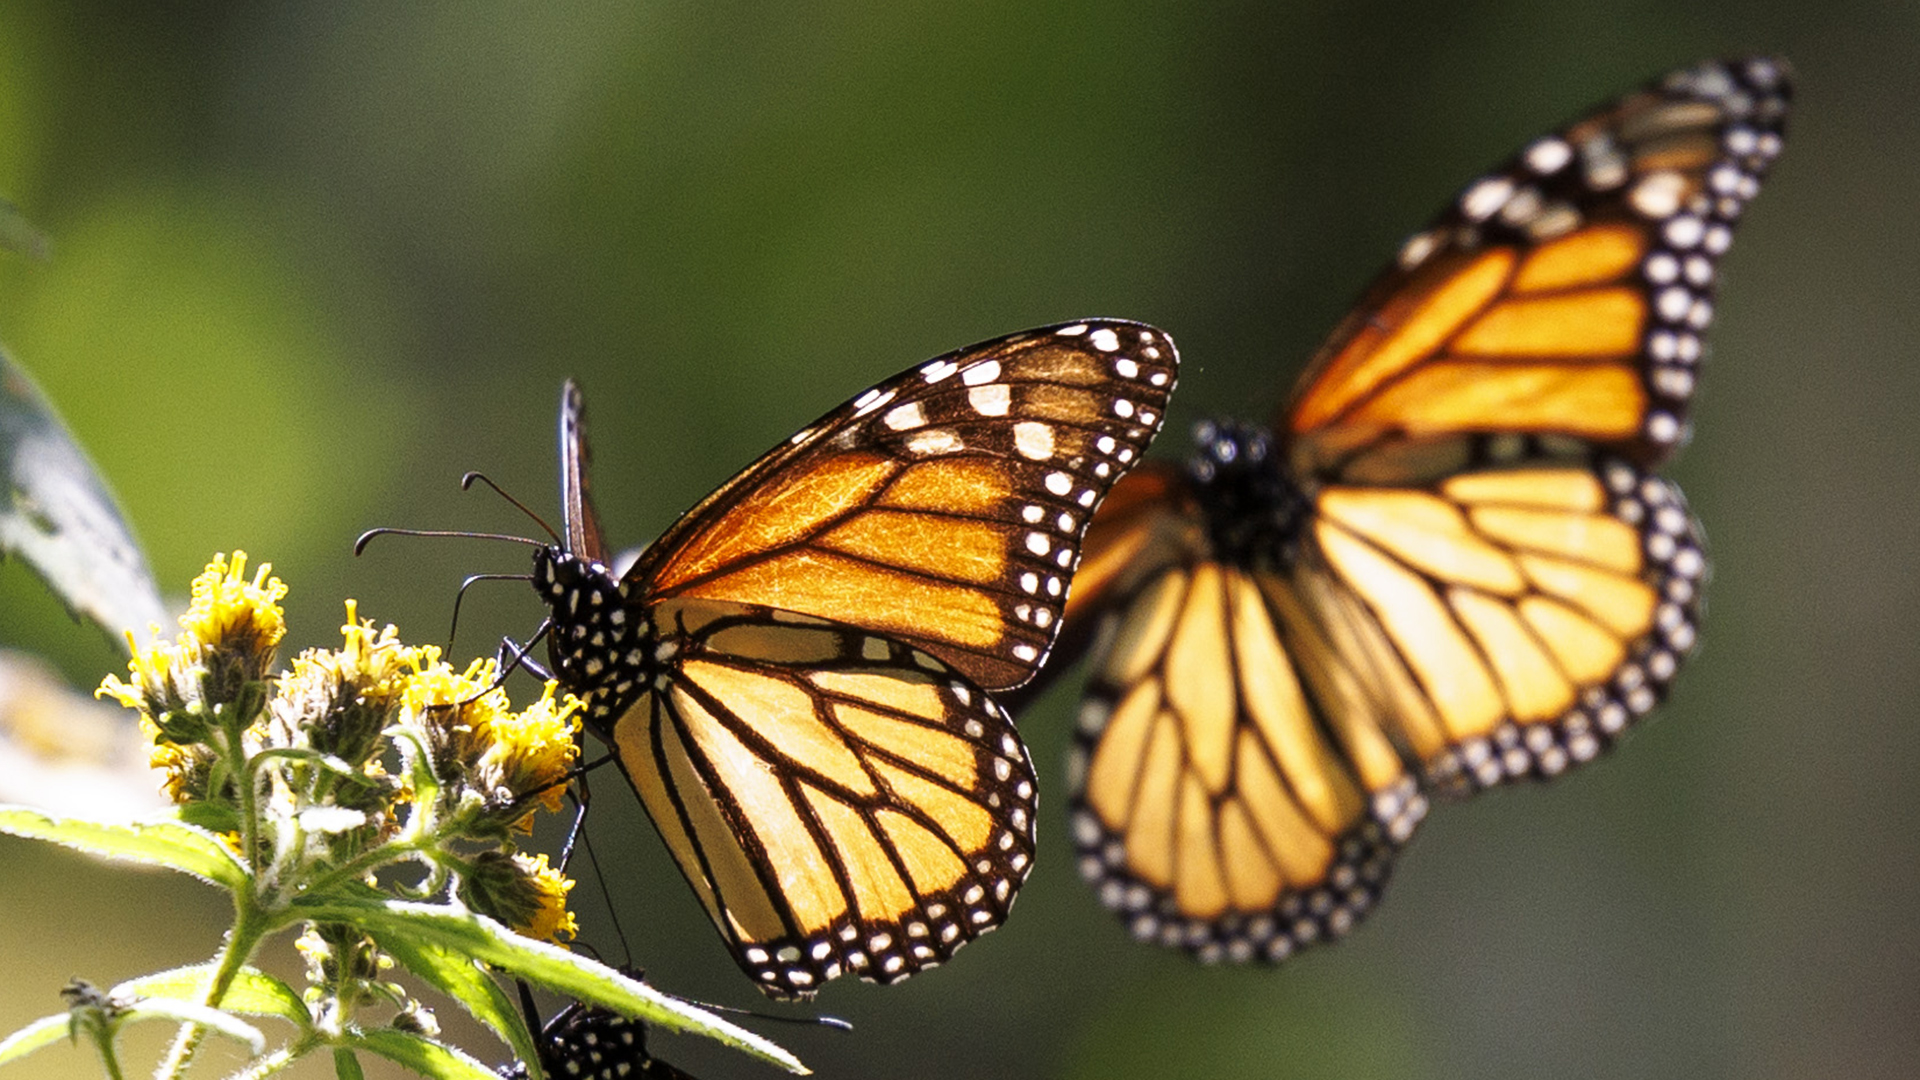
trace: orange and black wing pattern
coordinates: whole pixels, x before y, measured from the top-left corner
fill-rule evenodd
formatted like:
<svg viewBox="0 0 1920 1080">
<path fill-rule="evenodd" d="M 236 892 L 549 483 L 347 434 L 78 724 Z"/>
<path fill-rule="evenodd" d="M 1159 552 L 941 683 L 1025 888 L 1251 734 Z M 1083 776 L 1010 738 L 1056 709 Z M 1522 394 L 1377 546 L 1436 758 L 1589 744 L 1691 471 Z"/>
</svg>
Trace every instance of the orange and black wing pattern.
<svg viewBox="0 0 1920 1080">
<path fill-rule="evenodd" d="M 696 600 L 665 602 L 654 609 L 658 636 L 679 650 L 675 664 L 611 731 L 615 754 L 665 841 L 744 969 L 772 996 L 805 997 L 844 972 L 888 983 L 942 963 L 959 947 L 1003 922 L 1032 864 L 1036 783 L 1028 755 L 1007 716 L 981 689 L 920 649 L 843 626 L 766 607 Z"/>
<path fill-rule="evenodd" d="M 563 399 L 561 448 L 567 546 L 538 551 L 533 582 L 550 606 L 550 656 L 561 683 L 587 701 L 587 727 L 608 743 L 684 873 L 744 970 L 771 996 L 805 998 L 842 973 L 888 983 L 933 966 L 1003 921 L 1032 863 L 1036 790 L 1031 762 L 1009 719 L 985 691 L 1026 682 L 1050 649 L 1090 515 L 1159 429 L 1177 358 L 1166 334 L 1140 323 L 1093 320 L 1029 331 L 936 358 L 877 386 L 795 435 L 690 511 L 620 577 L 572 549 L 604 551 L 587 497 L 586 448 L 577 391 Z"/>
<path fill-rule="evenodd" d="M 1380 712 L 1387 729 L 1439 792 L 1459 794 L 1519 779 L 1550 779 L 1594 757 L 1630 724 L 1656 706 L 1695 641 L 1701 587 L 1708 571 L 1697 527 L 1678 488 L 1621 458 L 1597 455 L 1589 461 L 1543 459 L 1463 470 L 1419 488 L 1328 487 L 1317 498 L 1310 547 L 1354 620 L 1366 626 L 1373 684 L 1386 703 Z"/>
<path fill-rule="evenodd" d="M 1595 757 L 1660 699 L 1694 641 L 1707 561 L 1679 489 L 1650 471 L 1682 441 L 1720 256 L 1780 146 L 1790 84 L 1779 60 L 1712 62 L 1672 75 L 1526 147 L 1513 161 L 1467 187 L 1433 225 L 1415 236 L 1314 360 L 1272 430 L 1202 424 L 1199 452 L 1184 474 L 1162 468 L 1130 475 L 1088 535 L 1086 584 L 1069 605 L 1064 640 L 1093 643 L 1070 774 L 1081 870 L 1138 937 L 1184 947 L 1207 959 L 1277 959 L 1345 932 L 1377 902 L 1393 861 L 1437 794 L 1460 794 L 1521 778 L 1548 779 Z"/>
<path fill-rule="evenodd" d="M 1175 381 L 1177 354 L 1167 334 L 1137 322 L 1093 320 L 1028 331 L 946 354 L 866 391 L 776 448 L 689 512 L 641 558 L 627 579 L 655 596 L 765 604 L 842 623 L 919 645 L 991 691 L 1031 679 L 1052 644 L 1088 520 L 1108 489 L 1135 463 L 1159 428 Z"/>
<path fill-rule="evenodd" d="M 1683 440 L 1713 303 L 1718 264 L 1746 207 L 1781 148 L 1791 72 L 1777 59 L 1745 59 L 1683 69 L 1529 145 L 1512 160 L 1466 187 L 1432 225 L 1414 236 L 1317 356 L 1275 424 L 1303 474 L 1392 475 L 1402 455 L 1426 443 L 1468 433 L 1525 434 L 1571 439 L 1650 467 L 1666 459 Z"/>
</svg>

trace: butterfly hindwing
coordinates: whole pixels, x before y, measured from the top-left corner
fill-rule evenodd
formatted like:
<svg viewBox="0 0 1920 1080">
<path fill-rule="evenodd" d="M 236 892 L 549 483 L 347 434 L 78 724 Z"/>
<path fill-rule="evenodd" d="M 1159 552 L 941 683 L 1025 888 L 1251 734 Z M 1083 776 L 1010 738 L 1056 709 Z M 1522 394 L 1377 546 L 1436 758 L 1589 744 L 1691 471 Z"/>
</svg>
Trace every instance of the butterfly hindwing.
<svg viewBox="0 0 1920 1080">
<path fill-rule="evenodd" d="M 1361 685 L 1291 584 L 1278 576 L 1197 556 L 1147 576 L 1118 601 L 1089 679 L 1069 771 L 1075 838 L 1083 874 L 1138 938 L 1185 947 L 1206 960 L 1283 959 L 1304 944 L 1344 934 L 1372 905 L 1385 885 L 1392 856 L 1424 814 L 1426 805 L 1404 763 L 1355 703 Z"/>
<path fill-rule="evenodd" d="M 617 756 L 679 863 L 745 969 L 771 994 L 803 996 L 846 971 L 888 983 L 944 961 L 958 946 L 1000 925 L 1031 866 L 1036 792 L 1031 762 L 1005 714 L 979 688 L 923 650 L 843 626 L 763 607 L 703 601 L 670 601 L 655 610 L 678 661 L 613 729 Z"/>
<path fill-rule="evenodd" d="M 934 654 L 988 690 L 1017 686 L 1037 670 L 1053 640 L 1086 523 L 1108 488 L 1135 463 L 1163 421 L 1178 359 L 1170 338 L 1149 326 L 1116 320 L 1091 320 L 1014 334 L 939 357 L 866 391 L 776 448 L 684 516 L 627 575 L 657 596 L 772 604 L 910 642 Z"/>
<path fill-rule="evenodd" d="M 1705 64 L 1673 74 L 1529 145 L 1510 161 L 1468 186 L 1429 228 L 1415 235 L 1322 349 L 1277 422 L 1301 471 L 1330 473 L 1381 445 L 1492 432 L 1563 436 L 1651 466 L 1666 459 L 1683 441 L 1718 272 L 1735 227 L 1779 151 L 1790 93 L 1789 70 L 1778 60 L 1757 58 Z"/>
</svg>

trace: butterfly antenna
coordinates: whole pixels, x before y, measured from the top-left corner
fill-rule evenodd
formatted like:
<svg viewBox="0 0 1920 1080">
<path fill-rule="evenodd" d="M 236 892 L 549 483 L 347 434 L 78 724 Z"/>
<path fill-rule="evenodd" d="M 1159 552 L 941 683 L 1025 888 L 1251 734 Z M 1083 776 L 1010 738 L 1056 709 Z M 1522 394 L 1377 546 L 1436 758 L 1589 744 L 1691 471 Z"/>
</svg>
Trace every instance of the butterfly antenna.
<svg viewBox="0 0 1920 1080">
<path fill-rule="evenodd" d="M 823 1027 L 839 1031 L 853 1031 L 853 1025 L 845 1019 L 831 1016 L 796 1016 L 777 1014 L 680 998 L 684 1001 L 710 1011 L 753 1018 L 763 1020 Z M 679 997 L 667 992 L 669 996 Z"/>
<path fill-rule="evenodd" d="M 461 487 L 463 491 L 469 490 L 475 482 L 482 483 L 537 524 L 551 539 L 556 546 L 562 542 L 559 536 L 547 522 L 518 499 L 508 493 L 483 473 L 471 471 L 462 476 Z"/>
<path fill-rule="evenodd" d="M 511 542 L 536 547 L 546 547 L 544 543 L 529 538 L 509 534 L 487 533 L 456 530 L 430 530 L 389 527 L 378 527 L 368 530 L 356 539 L 353 549 L 355 555 L 359 556 L 374 537 L 385 535 L 438 538 L 472 539 Z"/>
</svg>

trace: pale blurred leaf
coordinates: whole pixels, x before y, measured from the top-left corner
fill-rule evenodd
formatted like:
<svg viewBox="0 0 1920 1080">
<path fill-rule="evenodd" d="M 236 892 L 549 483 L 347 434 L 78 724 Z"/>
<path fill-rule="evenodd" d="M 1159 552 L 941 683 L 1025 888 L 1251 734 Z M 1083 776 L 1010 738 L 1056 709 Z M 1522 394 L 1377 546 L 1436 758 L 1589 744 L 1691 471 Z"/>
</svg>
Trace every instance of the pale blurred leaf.
<svg viewBox="0 0 1920 1080">
<path fill-rule="evenodd" d="M 11 358 L 0 352 L 0 469 L 7 477 L 8 499 L 0 508 L 0 552 L 21 556 L 74 612 L 96 622 L 117 639 L 124 630 L 142 631 L 165 620 L 164 608 L 142 552 L 108 488 L 33 381 Z"/>
</svg>

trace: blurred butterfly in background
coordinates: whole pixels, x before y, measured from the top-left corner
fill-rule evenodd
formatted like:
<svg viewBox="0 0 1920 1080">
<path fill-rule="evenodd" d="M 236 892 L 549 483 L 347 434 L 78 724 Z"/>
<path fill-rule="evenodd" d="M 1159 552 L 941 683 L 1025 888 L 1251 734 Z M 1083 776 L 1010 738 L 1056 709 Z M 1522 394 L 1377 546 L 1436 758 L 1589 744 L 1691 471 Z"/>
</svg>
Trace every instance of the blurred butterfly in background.
<svg viewBox="0 0 1920 1080">
<path fill-rule="evenodd" d="M 1651 472 L 1683 443 L 1720 256 L 1780 148 L 1791 73 L 1780 60 L 1746 59 L 1683 69 L 1530 144 L 1509 162 L 1467 186 L 1429 227 L 1413 236 L 1318 353 L 1270 430 L 1224 422 L 1200 425 L 1198 454 L 1185 471 L 1154 463 L 1119 484 L 1089 532 L 1055 671 L 1076 648 L 1090 647 L 1089 679 L 1070 763 L 1073 831 L 1083 873 L 1138 938 L 1184 947 L 1206 960 L 1282 960 L 1305 944 L 1340 937 L 1378 901 L 1396 851 L 1424 817 L 1429 793 L 1463 794 L 1525 777 L 1548 779 L 1593 758 L 1659 701 L 1693 642 L 1706 561 L 1681 492 Z"/>
<path fill-rule="evenodd" d="M 537 1038 L 542 1074 L 554 1080 L 695 1080 L 686 1072 L 651 1055 L 646 1047 L 646 1024 L 612 1010 L 575 1001 L 561 1010 L 540 1029 Z M 526 1064 L 516 1061 L 495 1070 L 505 1080 L 525 1080 L 530 1074 Z"/>
<path fill-rule="evenodd" d="M 801 998 L 845 972 L 888 983 L 935 965 L 1003 921 L 1033 861 L 1035 787 L 1028 754 L 1004 712 L 987 694 L 1026 683 L 1050 651 L 1090 514 L 1156 435 L 1175 379 L 1177 352 L 1165 333 L 1137 322 L 1090 320 L 1019 333 L 940 356 L 867 390 L 769 452 L 681 517 L 624 575 L 614 576 L 589 495 L 580 393 L 569 383 L 563 397 L 560 432 L 565 541 L 535 552 L 533 583 L 549 606 L 549 658 L 562 685 L 587 701 L 586 727 L 607 743 L 741 967 L 769 996 Z"/>
</svg>

